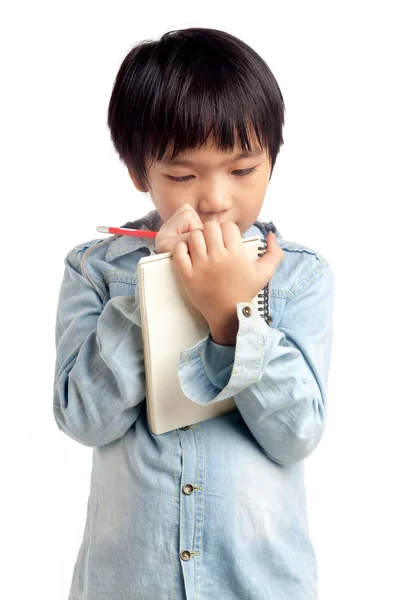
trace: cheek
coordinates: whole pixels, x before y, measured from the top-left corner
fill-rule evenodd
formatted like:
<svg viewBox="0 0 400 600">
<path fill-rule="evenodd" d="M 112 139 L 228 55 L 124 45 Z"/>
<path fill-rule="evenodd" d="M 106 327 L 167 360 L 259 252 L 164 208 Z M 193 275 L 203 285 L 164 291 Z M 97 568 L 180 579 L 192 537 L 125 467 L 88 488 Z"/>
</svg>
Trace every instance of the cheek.
<svg viewBox="0 0 400 600">
<path fill-rule="evenodd" d="M 155 206 L 163 222 L 164 223 L 169 220 L 178 209 L 185 203 L 192 204 L 186 194 L 178 189 L 170 190 L 168 186 L 160 186 L 154 194 L 152 198 Z"/>
<path fill-rule="evenodd" d="M 269 180 L 270 171 L 263 168 L 262 172 L 259 173 L 259 177 L 255 179 L 255 185 L 256 185 L 258 189 L 262 189 L 266 188 L 267 185 Z"/>
</svg>

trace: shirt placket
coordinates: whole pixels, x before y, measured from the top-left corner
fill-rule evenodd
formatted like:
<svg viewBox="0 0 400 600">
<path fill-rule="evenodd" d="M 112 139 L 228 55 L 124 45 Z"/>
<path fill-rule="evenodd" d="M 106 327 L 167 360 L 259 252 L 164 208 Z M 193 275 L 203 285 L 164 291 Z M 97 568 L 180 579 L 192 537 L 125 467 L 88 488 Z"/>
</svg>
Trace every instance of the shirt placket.
<svg viewBox="0 0 400 600">
<path fill-rule="evenodd" d="M 187 600 L 199 600 L 200 576 L 200 568 L 202 556 L 202 540 L 204 521 L 204 495 L 205 473 L 205 448 L 203 432 L 199 423 L 193 425 L 179 428 L 178 433 L 182 451 L 182 467 L 180 487 L 179 553 L 179 557 L 184 578 Z"/>
</svg>

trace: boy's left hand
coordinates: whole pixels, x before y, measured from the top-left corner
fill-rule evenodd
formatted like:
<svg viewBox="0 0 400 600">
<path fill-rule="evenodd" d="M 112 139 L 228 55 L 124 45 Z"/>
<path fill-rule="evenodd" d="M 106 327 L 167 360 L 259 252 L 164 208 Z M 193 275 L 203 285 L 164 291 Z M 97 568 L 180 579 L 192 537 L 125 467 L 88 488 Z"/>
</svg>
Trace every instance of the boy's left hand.
<svg viewBox="0 0 400 600">
<path fill-rule="evenodd" d="M 272 278 L 274 273 L 283 259 L 284 253 L 276 241 L 275 235 L 270 233 L 267 238 L 267 253 L 253 262 L 247 258 L 239 228 L 233 221 L 221 223 L 207 222 L 203 224 L 203 230 L 199 229 L 192 231 L 185 242 L 178 242 L 173 251 L 173 257 L 183 285 L 190 300 L 203 315 L 209 326 L 214 341 L 221 344 L 234 342 L 238 328 L 236 306 L 237 302 L 250 302 Z"/>
</svg>

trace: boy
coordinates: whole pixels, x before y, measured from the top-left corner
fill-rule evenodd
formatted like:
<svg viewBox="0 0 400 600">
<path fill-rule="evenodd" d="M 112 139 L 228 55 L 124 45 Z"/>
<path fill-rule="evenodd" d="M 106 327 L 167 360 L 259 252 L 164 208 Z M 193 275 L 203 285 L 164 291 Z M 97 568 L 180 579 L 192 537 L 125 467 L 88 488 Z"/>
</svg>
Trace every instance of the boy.
<svg viewBox="0 0 400 600">
<path fill-rule="evenodd" d="M 156 208 L 141 220 L 123 226 L 159 231 L 155 239 L 115 236 L 83 243 L 67 253 L 57 312 L 54 415 L 59 428 L 78 442 L 93 448 L 93 465 L 85 531 L 74 570 L 69 600 L 218 600 L 315 600 L 317 596 L 317 564 L 308 526 L 302 462 L 318 445 L 325 425 L 328 376 L 332 341 L 334 279 L 331 266 L 321 254 L 304 246 L 283 240 L 273 224 L 257 220 L 281 143 L 285 104 L 273 74 L 259 55 L 237 38 L 219 30 L 193 28 L 164 34 L 159 41 L 140 43 L 127 54 L 117 75 L 109 105 L 108 122 L 113 143 L 136 188 L 149 193 Z M 192 401 L 204 404 L 234 396 L 238 411 L 160 435 L 152 435 L 146 419 L 144 364 L 137 280 L 137 262 L 149 253 L 171 251 L 188 294 L 210 325 L 210 334 L 182 353 L 178 373 L 182 389 Z M 244 255 L 242 237 L 267 233 L 268 252 L 253 264 Z M 251 308 L 250 300 L 266 285 L 269 303 L 263 316 Z"/>
</svg>

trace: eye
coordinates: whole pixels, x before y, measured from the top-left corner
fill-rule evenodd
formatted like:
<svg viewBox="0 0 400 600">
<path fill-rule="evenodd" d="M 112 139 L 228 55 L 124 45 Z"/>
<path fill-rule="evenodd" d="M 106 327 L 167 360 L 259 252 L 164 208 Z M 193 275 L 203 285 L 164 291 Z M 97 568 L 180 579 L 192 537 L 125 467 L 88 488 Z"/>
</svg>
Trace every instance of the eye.
<svg viewBox="0 0 400 600">
<path fill-rule="evenodd" d="M 238 175 L 236 176 L 243 176 L 248 175 L 252 173 L 257 171 L 257 169 L 253 167 L 251 168 L 240 170 L 239 170 L 232 172 Z"/>
<path fill-rule="evenodd" d="M 257 171 L 258 170 L 254 167 L 246 169 L 245 169 L 233 171 L 233 172 L 236 176 L 241 177 L 245 176 Z M 192 175 L 188 175 L 188 176 L 177 177 L 169 176 L 168 177 L 172 180 L 179 183 L 184 183 L 188 181 L 193 177 Z"/>
<path fill-rule="evenodd" d="M 179 177 L 167 176 L 172 180 L 178 182 L 185 182 L 189 180 L 192 176 L 185 176 Z"/>
</svg>

